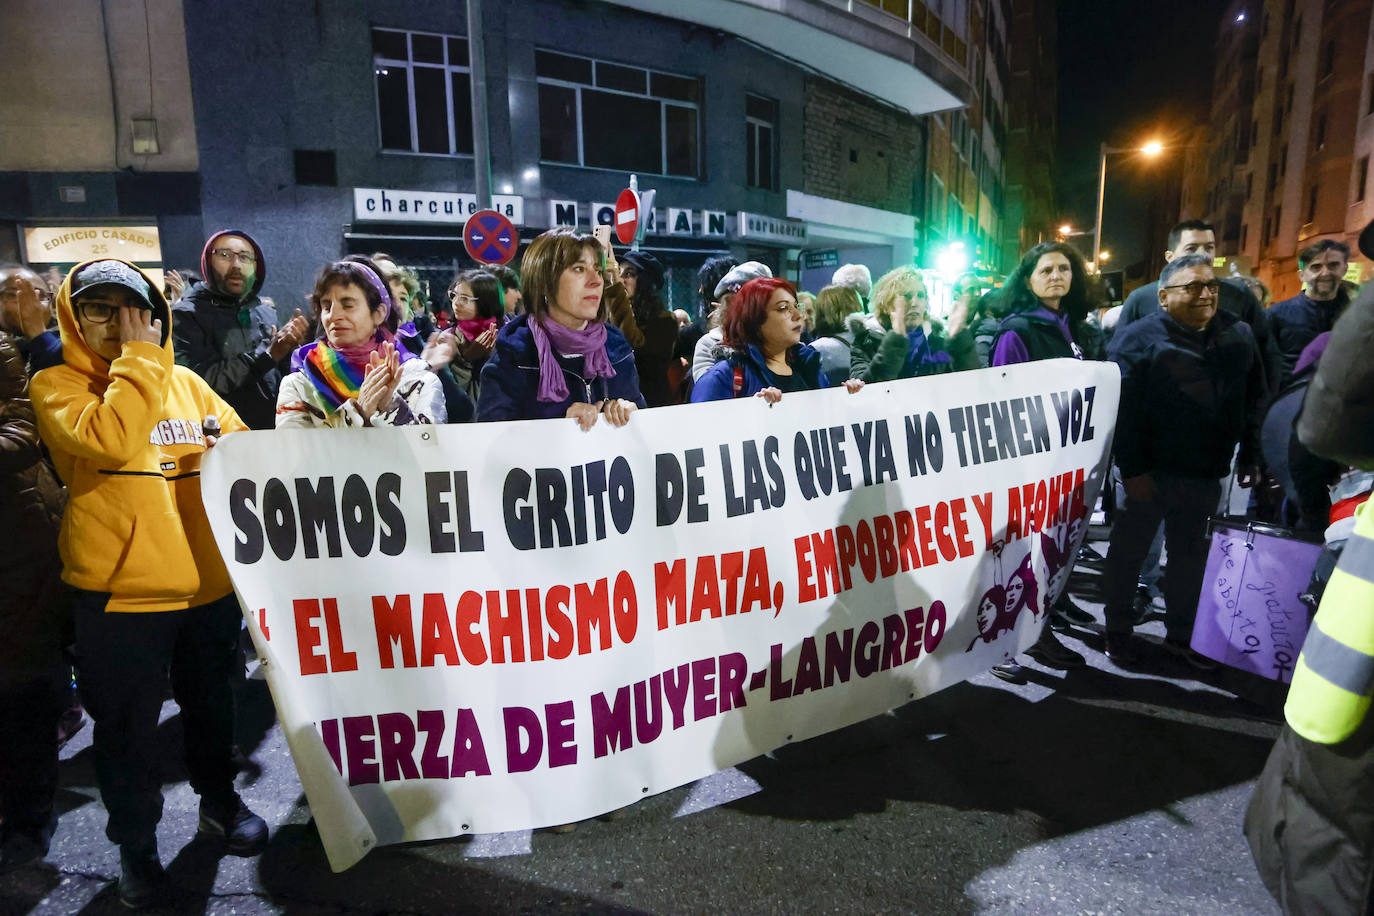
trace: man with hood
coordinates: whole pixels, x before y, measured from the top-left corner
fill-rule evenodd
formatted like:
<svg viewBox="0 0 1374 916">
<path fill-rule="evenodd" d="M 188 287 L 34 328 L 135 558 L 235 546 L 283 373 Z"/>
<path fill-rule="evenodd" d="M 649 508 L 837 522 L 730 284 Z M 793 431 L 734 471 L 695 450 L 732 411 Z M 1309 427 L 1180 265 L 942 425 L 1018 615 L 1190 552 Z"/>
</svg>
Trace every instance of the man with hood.
<svg viewBox="0 0 1374 916">
<path fill-rule="evenodd" d="M 254 238 L 239 230 L 226 230 L 211 235 L 202 253 L 201 268 L 204 280 L 193 285 L 176 305 L 175 344 L 177 362 L 195 371 L 232 406 L 245 423 L 255 429 L 274 429 L 277 394 L 285 369 L 283 361 L 306 340 L 308 321 L 298 308 L 284 327 L 278 328 L 276 310 L 272 300 L 259 296 L 267 271 L 262 251 Z"/>
<path fill-rule="evenodd" d="M 30 392 L 40 433 L 70 494 L 58 541 L 64 579 L 73 589 L 73 614 L 83 698 L 93 721 L 96 779 L 108 814 L 107 836 L 120 847 L 122 872 L 117 893 L 133 909 L 156 901 L 164 878 L 154 834 L 162 812 L 160 747 L 156 736 L 168 675 L 184 722 L 185 760 L 192 788 L 201 796 L 199 831 L 237 855 L 254 855 L 266 844 L 267 824 L 244 805 L 234 789 L 232 678 L 242 617 L 201 501 L 199 474 L 204 453 L 217 441 L 203 426 L 212 415 L 225 433 L 246 429 L 232 407 L 193 372 L 175 364 L 170 335 L 171 311 L 157 283 L 128 262 L 109 259 L 78 264 L 62 285 L 54 302 L 64 343 L 64 363 L 36 374 Z"/>
</svg>

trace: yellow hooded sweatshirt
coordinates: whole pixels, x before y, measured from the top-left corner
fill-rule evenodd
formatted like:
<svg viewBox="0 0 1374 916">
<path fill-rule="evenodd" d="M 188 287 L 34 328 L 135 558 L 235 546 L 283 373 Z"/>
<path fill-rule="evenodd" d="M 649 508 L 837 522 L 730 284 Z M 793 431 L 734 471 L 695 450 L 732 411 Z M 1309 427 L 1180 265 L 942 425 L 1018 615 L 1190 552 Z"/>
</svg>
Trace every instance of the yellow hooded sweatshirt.
<svg viewBox="0 0 1374 916">
<path fill-rule="evenodd" d="M 216 415 L 224 433 L 247 429 L 234 411 L 195 372 L 174 363 L 170 332 L 171 311 L 157 283 L 145 273 L 155 317 L 162 320 L 162 345 L 137 340 L 123 345 L 121 356 L 109 363 L 86 343 L 71 301 L 73 277 L 91 262 L 84 262 L 70 272 L 54 301 L 63 345 L 64 364 L 41 371 L 32 380 L 30 391 L 40 433 L 70 494 L 59 539 L 64 581 L 82 590 L 111 593 L 107 612 L 177 611 L 219 599 L 233 590 L 202 505 L 199 473 L 206 447 L 201 424 L 207 414 Z"/>
</svg>

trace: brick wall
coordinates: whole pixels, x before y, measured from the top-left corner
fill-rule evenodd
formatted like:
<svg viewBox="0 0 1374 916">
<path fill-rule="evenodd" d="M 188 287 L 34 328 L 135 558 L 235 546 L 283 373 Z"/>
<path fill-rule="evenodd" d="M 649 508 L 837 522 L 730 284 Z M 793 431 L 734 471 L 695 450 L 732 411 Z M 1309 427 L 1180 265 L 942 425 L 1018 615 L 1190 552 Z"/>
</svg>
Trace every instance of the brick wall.
<svg viewBox="0 0 1374 916">
<path fill-rule="evenodd" d="M 886 107 L 819 77 L 806 77 L 803 138 L 804 193 L 902 213 L 912 213 L 914 184 L 923 177 L 917 174 L 921 157 L 918 145 L 920 136 L 914 117 Z"/>
</svg>

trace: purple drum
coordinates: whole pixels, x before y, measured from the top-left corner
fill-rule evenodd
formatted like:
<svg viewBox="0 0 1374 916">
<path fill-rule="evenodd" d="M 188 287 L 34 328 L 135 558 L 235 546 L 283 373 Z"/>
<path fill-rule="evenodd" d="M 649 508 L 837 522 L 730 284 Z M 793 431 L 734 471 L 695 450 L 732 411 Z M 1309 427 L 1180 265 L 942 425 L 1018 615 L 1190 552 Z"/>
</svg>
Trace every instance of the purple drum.
<svg viewBox="0 0 1374 916">
<path fill-rule="evenodd" d="M 1191 643 L 1193 650 L 1229 666 L 1288 684 L 1291 680 L 1293 668 L 1305 639 L 1311 614 L 1298 597 L 1306 589 L 1322 547 L 1320 536 L 1314 538 L 1283 528 L 1230 517 L 1212 519 L 1209 523 L 1211 542 Z"/>
</svg>

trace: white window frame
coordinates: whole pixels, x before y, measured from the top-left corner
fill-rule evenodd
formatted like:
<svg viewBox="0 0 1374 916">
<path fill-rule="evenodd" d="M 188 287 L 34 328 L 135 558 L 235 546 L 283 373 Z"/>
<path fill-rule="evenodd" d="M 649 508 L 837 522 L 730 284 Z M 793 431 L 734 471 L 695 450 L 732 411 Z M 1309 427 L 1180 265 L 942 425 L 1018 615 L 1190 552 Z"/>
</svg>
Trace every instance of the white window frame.
<svg viewBox="0 0 1374 916">
<path fill-rule="evenodd" d="M 542 165 L 570 167 L 619 172 L 624 170 L 586 164 L 583 130 L 582 89 L 588 89 L 601 93 L 624 96 L 628 98 L 647 99 L 659 102 L 659 118 L 661 154 L 658 172 L 642 172 L 671 179 L 701 180 L 703 176 L 703 122 L 700 102 L 690 102 L 653 95 L 650 91 L 652 74 L 693 81 L 699 85 L 699 96 L 705 92 L 701 77 L 667 71 L 625 62 L 596 58 L 547 47 L 537 49 L 561 56 L 586 60 L 592 64 L 593 83 L 589 84 L 536 75 L 536 85 L 549 85 L 574 90 L 576 117 L 577 162 L 539 159 Z M 668 172 L 667 106 L 675 106 L 692 110 L 696 115 L 696 159 L 694 171 L 690 174 L 673 174 Z M 645 93 L 638 93 L 596 85 L 596 68 L 599 64 L 640 70 L 646 73 Z"/>
<path fill-rule="evenodd" d="M 771 121 L 747 115 L 749 97 L 765 102 L 777 112 L 779 108 L 779 101 L 757 93 L 746 92 L 746 130 L 751 126 L 755 128 L 756 135 L 755 144 L 755 162 L 753 163 L 755 178 L 759 177 L 760 147 L 757 138 L 758 128 L 767 128 L 769 132 L 769 148 L 766 153 L 770 161 L 770 171 L 773 181 L 769 186 L 757 183 L 750 184 L 746 172 L 746 186 L 775 192 L 780 186 L 778 171 L 779 159 L 777 154 L 778 144 L 777 132 L 778 128 L 776 113 L 775 120 Z"/>
<path fill-rule="evenodd" d="M 456 151 L 456 129 L 453 110 L 453 73 L 467 74 L 471 86 L 471 69 L 469 65 L 452 64 L 449 60 L 448 38 L 458 39 L 470 44 L 468 36 L 375 26 L 369 28 L 369 43 L 373 32 L 380 31 L 405 35 L 408 60 L 403 61 L 373 53 L 373 81 L 378 146 L 382 152 L 387 153 L 445 158 L 471 158 L 473 153 Z M 444 72 L 445 102 L 445 113 L 448 129 L 448 154 L 418 150 L 418 127 L 414 73 L 416 67 L 440 70 Z M 376 79 L 378 69 L 383 69 L 404 68 L 406 75 L 409 111 L 410 149 L 383 146 L 381 102 Z M 439 38 L 444 55 L 443 65 L 424 62 L 414 62 L 413 39 L 417 35 Z"/>
</svg>

